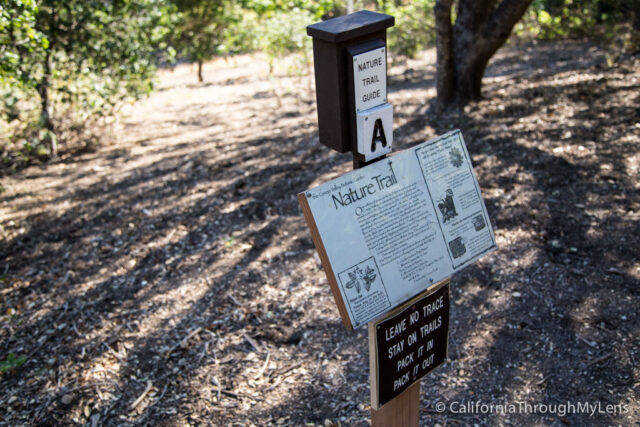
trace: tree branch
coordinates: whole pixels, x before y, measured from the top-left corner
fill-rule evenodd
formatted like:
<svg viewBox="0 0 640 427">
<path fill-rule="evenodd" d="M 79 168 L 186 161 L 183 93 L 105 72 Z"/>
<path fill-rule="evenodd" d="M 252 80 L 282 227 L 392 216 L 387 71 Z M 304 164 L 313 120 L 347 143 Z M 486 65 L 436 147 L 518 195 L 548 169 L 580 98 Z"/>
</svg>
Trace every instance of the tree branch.
<svg viewBox="0 0 640 427">
<path fill-rule="evenodd" d="M 458 6 L 456 22 L 456 26 L 459 27 L 476 32 L 484 26 L 489 19 L 491 14 L 495 7 L 496 0 L 460 0 Z"/>
<path fill-rule="evenodd" d="M 532 0 L 503 0 L 494 11 L 487 23 L 485 30 L 486 36 L 494 39 L 501 40 L 500 46 L 509 36 L 513 28 L 523 15 L 532 2 Z"/>
</svg>

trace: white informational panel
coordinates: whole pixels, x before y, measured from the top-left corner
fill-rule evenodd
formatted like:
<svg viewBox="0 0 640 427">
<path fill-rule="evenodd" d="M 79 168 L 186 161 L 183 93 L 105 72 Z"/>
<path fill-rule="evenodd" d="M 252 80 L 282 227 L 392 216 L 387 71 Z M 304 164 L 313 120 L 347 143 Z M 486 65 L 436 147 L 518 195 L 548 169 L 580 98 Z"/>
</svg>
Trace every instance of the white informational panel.
<svg viewBox="0 0 640 427">
<path fill-rule="evenodd" d="M 362 111 L 387 103 L 386 59 L 386 47 L 381 47 L 353 56 L 353 63 L 354 85 L 356 113 Z"/>
<path fill-rule="evenodd" d="M 454 131 L 308 190 L 298 196 L 345 325 L 355 328 L 377 318 L 496 248 L 494 235 L 461 132 Z"/>
</svg>

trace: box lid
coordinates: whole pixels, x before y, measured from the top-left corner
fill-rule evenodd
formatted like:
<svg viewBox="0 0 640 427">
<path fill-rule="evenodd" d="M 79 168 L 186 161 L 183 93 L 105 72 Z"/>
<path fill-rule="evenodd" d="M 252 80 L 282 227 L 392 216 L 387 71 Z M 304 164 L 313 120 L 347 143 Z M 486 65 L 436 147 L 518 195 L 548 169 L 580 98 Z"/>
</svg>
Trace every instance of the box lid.
<svg viewBox="0 0 640 427">
<path fill-rule="evenodd" d="M 338 43 L 363 36 L 372 33 L 384 30 L 394 25 L 394 17 L 386 14 L 378 13 L 366 10 L 362 10 L 351 14 L 342 16 L 313 24 L 307 27 L 307 35 L 332 43 Z"/>
</svg>

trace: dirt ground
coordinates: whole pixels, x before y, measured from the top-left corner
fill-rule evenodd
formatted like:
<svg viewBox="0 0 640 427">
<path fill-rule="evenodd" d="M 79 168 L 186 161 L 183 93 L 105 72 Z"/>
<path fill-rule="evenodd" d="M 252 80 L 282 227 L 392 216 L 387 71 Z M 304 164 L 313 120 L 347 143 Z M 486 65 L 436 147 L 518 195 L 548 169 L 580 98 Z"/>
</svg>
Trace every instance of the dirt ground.
<svg viewBox="0 0 640 427">
<path fill-rule="evenodd" d="M 367 425 L 370 420 L 367 330 L 345 331 L 296 199 L 295 194 L 351 170 L 351 155 L 332 152 L 318 143 L 315 98 L 311 77 L 269 77 L 267 62 L 259 57 L 241 57 L 205 65 L 205 84 L 195 84 L 195 72 L 185 66 L 161 73 L 159 91 L 126 111 L 98 149 L 68 156 L 44 167 L 31 167 L 1 181 L 7 191 L 0 195 L 0 362 L 11 355 L 26 357 L 25 364 L 0 376 L 0 425 L 323 425 Z M 395 105 L 395 149 L 406 148 L 457 127 L 463 130 L 500 248 L 453 277 L 448 360 L 422 381 L 421 425 L 638 425 L 640 421 L 640 261 L 640 57 L 626 57 L 609 67 L 602 51 L 586 43 L 564 42 L 504 48 L 494 59 L 484 81 L 484 100 L 460 114 L 436 117 L 430 108 L 434 95 L 434 51 L 390 69 L 390 102 Z M 491 405 L 522 405 L 521 410 L 486 413 Z M 574 413 L 584 401 L 598 406 L 593 413 Z"/>
</svg>

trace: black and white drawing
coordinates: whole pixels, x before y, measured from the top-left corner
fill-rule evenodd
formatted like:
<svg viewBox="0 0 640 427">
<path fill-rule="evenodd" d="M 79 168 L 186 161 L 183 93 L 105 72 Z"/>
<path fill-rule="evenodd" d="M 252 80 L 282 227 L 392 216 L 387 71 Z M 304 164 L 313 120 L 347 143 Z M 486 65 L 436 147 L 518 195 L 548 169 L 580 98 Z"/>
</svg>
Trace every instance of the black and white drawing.
<svg viewBox="0 0 640 427">
<path fill-rule="evenodd" d="M 447 189 L 446 194 L 444 198 L 438 201 L 438 207 L 443 217 L 443 224 L 450 220 L 454 218 L 458 215 L 454 202 L 453 197 L 453 192 L 451 189 Z"/>
<path fill-rule="evenodd" d="M 453 258 L 458 258 L 465 254 L 466 252 L 466 247 L 464 244 L 462 237 L 457 237 L 449 242 L 449 247 L 451 251 Z"/>
<path fill-rule="evenodd" d="M 371 256 L 344 270 L 338 274 L 342 294 L 346 297 L 345 302 L 355 325 L 359 325 L 385 312 L 391 305 L 381 274 L 376 261 L 375 257 Z"/>
<path fill-rule="evenodd" d="M 345 285 L 346 289 L 355 288 L 359 295 L 363 287 L 368 293 L 371 287 L 371 283 L 376 279 L 377 275 L 374 271 L 370 266 L 366 266 L 364 271 L 359 267 L 357 267 L 348 273 L 349 281 Z"/>
<path fill-rule="evenodd" d="M 482 214 L 479 214 L 472 219 L 473 224 L 476 231 L 479 231 L 485 228 L 486 224 L 484 218 Z"/>
<path fill-rule="evenodd" d="M 454 147 L 450 150 L 449 155 L 449 159 L 451 163 L 455 168 L 459 168 L 463 163 L 463 155 L 461 151 L 456 147 Z"/>
<path fill-rule="evenodd" d="M 377 278 L 380 283 L 378 268 L 373 257 L 371 257 L 344 271 L 339 274 L 340 280 L 344 288 L 352 293 L 359 295 L 366 294 L 373 291 L 372 286 L 376 281 Z"/>
</svg>

